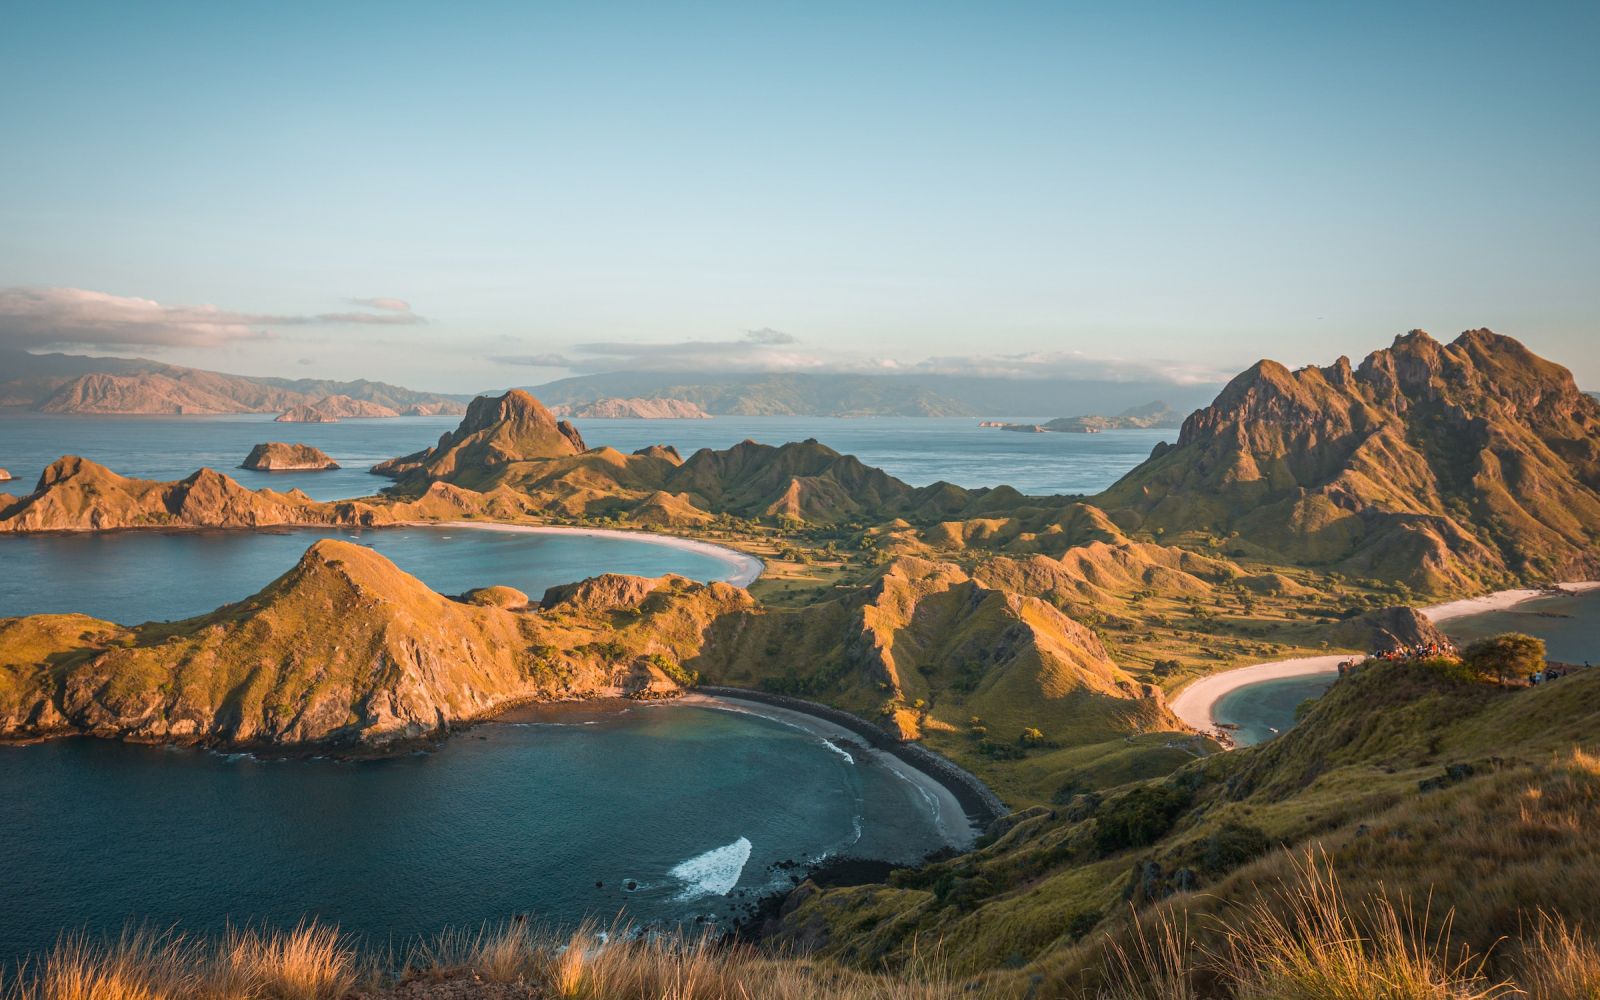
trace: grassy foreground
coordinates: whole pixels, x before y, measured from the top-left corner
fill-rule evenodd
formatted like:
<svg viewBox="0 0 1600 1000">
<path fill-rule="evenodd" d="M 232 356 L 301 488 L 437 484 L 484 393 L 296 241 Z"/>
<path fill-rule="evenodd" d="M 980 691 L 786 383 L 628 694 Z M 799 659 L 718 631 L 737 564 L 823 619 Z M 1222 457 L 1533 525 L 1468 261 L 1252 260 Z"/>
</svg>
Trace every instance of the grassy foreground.
<svg viewBox="0 0 1600 1000">
<path fill-rule="evenodd" d="M 471 933 L 448 932 L 406 954 L 398 978 L 381 971 L 394 966 L 393 957 L 364 952 L 328 927 L 310 924 L 287 932 L 235 931 L 214 942 L 134 930 L 113 941 L 67 938 L 0 992 L 6 1000 L 358 1000 L 528 997 L 570 1000 L 902 1000 L 1060 996 L 1064 1000 L 1578 1000 L 1600 998 L 1600 943 L 1556 915 L 1527 913 L 1522 934 L 1497 946 L 1510 953 L 1495 965 L 1515 970 L 1508 976 L 1489 976 L 1488 956 L 1455 943 L 1449 915 L 1431 914 L 1427 902 L 1380 892 L 1353 899 L 1323 856 L 1308 852 L 1294 860 L 1292 875 L 1267 895 L 1200 931 L 1169 909 L 1134 914 L 1100 942 L 1107 956 L 1093 986 L 1046 993 L 1033 984 L 990 977 L 961 981 L 941 973 L 937 946 L 924 960 L 894 976 L 866 973 L 703 937 L 639 936 L 587 926 L 565 937 L 517 921 Z"/>
</svg>

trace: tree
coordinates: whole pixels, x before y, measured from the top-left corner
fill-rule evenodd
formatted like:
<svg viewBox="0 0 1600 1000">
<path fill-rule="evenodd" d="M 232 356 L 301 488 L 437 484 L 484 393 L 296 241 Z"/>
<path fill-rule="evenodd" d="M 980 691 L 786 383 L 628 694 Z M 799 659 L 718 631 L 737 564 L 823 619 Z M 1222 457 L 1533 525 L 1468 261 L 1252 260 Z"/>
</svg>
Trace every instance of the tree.
<svg viewBox="0 0 1600 1000">
<path fill-rule="evenodd" d="M 1471 643 L 1463 652 L 1463 660 L 1471 667 L 1481 673 L 1492 675 L 1502 680 L 1513 677 L 1524 677 L 1545 668 L 1546 646 L 1542 639 L 1519 633 L 1505 633 Z"/>
</svg>

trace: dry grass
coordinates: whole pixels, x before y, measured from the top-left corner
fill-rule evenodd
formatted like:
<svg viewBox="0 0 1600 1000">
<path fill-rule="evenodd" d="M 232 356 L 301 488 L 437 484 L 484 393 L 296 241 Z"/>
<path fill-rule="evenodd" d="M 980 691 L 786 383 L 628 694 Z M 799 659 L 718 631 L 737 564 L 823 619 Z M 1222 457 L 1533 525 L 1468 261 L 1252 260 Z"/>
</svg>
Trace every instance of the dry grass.
<svg viewBox="0 0 1600 1000">
<path fill-rule="evenodd" d="M 335 930 L 312 923 L 284 932 L 231 931 L 218 943 L 203 943 L 178 935 L 139 930 L 127 931 L 115 940 L 98 941 L 82 936 L 66 937 L 37 964 L 21 968 L 16 982 L 0 994 L 7 1000 L 341 1000 L 357 983 L 362 966 L 354 950 L 342 944 Z"/>
<path fill-rule="evenodd" d="M 1518 981 L 1528 995 L 1539 1000 L 1600 1000 L 1600 944 L 1584 936 L 1580 929 L 1549 913 L 1539 913 L 1530 933 L 1523 938 L 1517 963 Z"/>
</svg>

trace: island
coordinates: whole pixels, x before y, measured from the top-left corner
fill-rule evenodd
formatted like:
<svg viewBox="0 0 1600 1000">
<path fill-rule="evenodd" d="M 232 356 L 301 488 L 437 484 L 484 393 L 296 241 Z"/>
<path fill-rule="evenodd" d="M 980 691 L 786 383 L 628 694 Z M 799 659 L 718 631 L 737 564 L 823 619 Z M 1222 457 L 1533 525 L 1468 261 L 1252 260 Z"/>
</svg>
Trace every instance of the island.
<svg viewBox="0 0 1600 1000">
<path fill-rule="evenodd" d="M 710 419 L 711 415 L 696 403 L 674 398 L 613 398 L 597 399 L 592 402 L 551 407 L 551 412 L 557 416 L 587 419 Z"/>
<path fill-rule="evenodd" d="M 257 471 L 304 471 L 333 470 L 341 467 L 327 455 L 315 447 L 297 443 L 268 442 L 256 444 L 241 464 L 241 468 Z"/>
<path fill-rule="evenodd" d="M 1164 428 L 1178 428 L 1181 424 L 1181 417 L 1164 402 L 1157 401 L 1129 409 L 1115 416 L 1079 416 L 1058 418 L 1042 424 L 1014 423 L 994 420 L 980 422 L 979 427 L 1026 433 L 1045 433 L 1050 432 L 1091 434 L 1109 430 Z"/>
</svg>

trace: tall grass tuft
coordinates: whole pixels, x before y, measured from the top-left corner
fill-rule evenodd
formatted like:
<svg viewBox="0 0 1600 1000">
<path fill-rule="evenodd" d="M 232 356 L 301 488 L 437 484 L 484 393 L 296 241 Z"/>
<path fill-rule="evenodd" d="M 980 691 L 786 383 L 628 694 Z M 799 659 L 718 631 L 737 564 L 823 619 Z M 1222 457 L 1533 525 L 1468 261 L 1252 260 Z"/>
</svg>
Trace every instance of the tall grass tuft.
<svg viewBox="0 0 1600 1000">
<path fill-rule="evenodd" d="M 1600 1000 L 1600 944 L 1558 916 L 1541 912 L 1531 932 L 1523 938 L 1517 964 L 1518 984 L 1535 1000 Z"/>
</svg>

